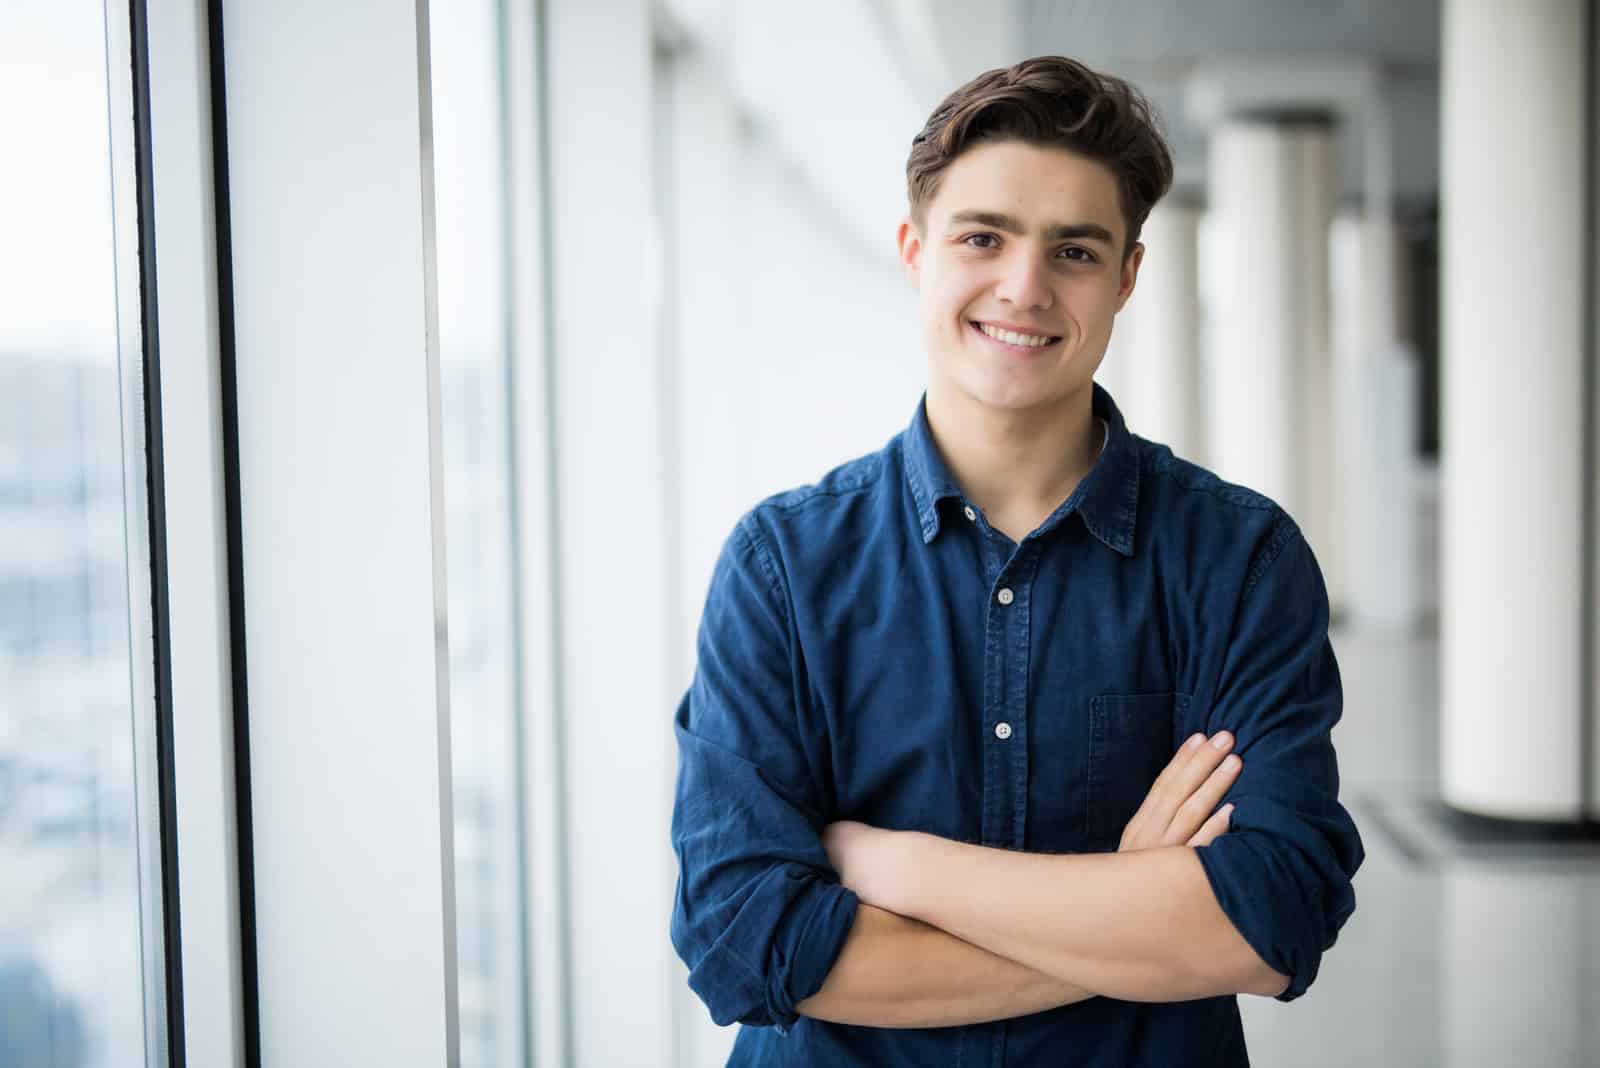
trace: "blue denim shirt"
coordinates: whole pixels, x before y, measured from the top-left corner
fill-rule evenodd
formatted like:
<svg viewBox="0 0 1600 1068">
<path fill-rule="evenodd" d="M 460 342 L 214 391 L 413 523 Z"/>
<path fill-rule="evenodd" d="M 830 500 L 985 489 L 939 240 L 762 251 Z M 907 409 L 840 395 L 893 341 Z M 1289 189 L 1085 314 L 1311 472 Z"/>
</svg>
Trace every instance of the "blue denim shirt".
<svg viewBox="0 0 1600 1068">
<path fill-rule="evenodd" d="M 850 819 L 997 847 L 1047 853 L 1115 851 L 1124 827 L 1182 741 L 1193 732 L 1233 731 L 1244 768 L 1226 798 L 1235 804 L 1230 831 L 1197 852 L 1222 910 L 1266 963 L 1292 979 L 1281 1001 L 1302 995 L 1355 903 L 1351 879 L 1365 854 L 1356 828 L 1340 801 L 1331 730 L 1341 716 L 1341 680 L 1327 635 L 1328 603 L 1320 572 L 1297 526 L 1278 506 L 1130 433 L 1107 392 L 1095 386 L 1093 406 L 1110 430 L 1097 464 L 1067 500 L 1019 545 L 994 528 L 954 482 L 931 439 L 924 408 L 883 450 L 838 467 L 815 485 L 770 497 L 737 523 L 716 565 L 699 632 L 697 672 L 674 717 L 679 761 L 671 835 L 680 868 L 670 934 L 715 1022 L 742 1021 L 730 1065 L 862 1066 L 1247 1065 L 1236 997 L 1141 1004 L 1102 997 L 1002 1022 L 940 1029 L 878 1029 L 797 1017 L 795 1005 L 820 989 L 850 930 L 859 901 L 832 870 L 818 834 L 829 821 Z"/>
</svg>

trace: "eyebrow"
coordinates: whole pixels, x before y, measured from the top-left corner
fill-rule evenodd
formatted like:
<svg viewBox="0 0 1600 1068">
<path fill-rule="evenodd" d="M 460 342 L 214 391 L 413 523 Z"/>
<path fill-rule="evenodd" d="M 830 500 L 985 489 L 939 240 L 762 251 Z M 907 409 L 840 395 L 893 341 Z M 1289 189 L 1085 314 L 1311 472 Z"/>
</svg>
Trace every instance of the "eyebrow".
<svg viewBox="0 0 1600 1068">
<path fill-rule="evenodd" d="M 1044 238 L 1048 241 L 1075 239 L 1097 240 L 1111 246 L 1114 242 L 1113 236 L 1107 228 L 1095 223 L 1075 223 L 1071 224 L 1054 224 L 1044 229 Z M 954 213 L 951 217 L 951 223 L 975 223 L 1018 235 L 1024 235 L 1027 229 L 1014 217 L 1003 213 L 977 210 L 967 210 Z"/>
</svg>

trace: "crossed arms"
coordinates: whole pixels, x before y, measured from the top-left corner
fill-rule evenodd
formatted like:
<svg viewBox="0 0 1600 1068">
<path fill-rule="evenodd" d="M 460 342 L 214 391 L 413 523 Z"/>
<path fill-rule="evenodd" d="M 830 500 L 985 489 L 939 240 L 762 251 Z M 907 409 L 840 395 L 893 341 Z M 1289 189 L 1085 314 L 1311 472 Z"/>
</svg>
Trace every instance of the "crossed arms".
<svg viewBox="0 0 1600 1068">
<path fill-rule="evenodd" d="M 798 1003 L 799 1013 L 835 1022 L 884 1027 L 949 1026 L 1015 1017 L 1103 995 L 1136 1001 L 1173 1001 L 1235 993 L 1278 996 L 1290 982 L 1252 951 L 1219 907 L 1195 851 L 1226 831 L 1229 809 L 1216 807 L 1243 767 L 1238 758 L 1224 759 L 1233 739 L 1224 731 L 1208 746 L 1200 735 L 1192 737 L 1169 764 L 1124 832 L 1118 854 L 1040 855 L 972 846 L 924 834 L 881 830 L 853 822 L 833 823 L 822 835 L 829 859 L 862 902 L 840 956 L 818 993 Z"/>
</svg>

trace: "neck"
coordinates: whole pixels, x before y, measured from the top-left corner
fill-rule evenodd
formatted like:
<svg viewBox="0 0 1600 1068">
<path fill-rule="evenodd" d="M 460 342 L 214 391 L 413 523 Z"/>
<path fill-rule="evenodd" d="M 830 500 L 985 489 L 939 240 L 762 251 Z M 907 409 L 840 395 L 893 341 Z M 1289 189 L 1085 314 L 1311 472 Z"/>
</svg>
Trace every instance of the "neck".
<svg viewBox="0 0 1600 1068">
<path fill-rule="evenodd" d="M 980 403 L 949 384 L 930 382 L 926 399 L 927 418 L 936 446 L 959 487 L 992 518 L 1006 517 L 1012 526 L 1033 528 L 1065 500 L 1093 466 L 1099 450 L 1101 432 L 1092 412 L 1092 387 L 1086 383 L 1081 390 L 1048 406 L 1014 411 L 997 409 Z"/>
</svg>

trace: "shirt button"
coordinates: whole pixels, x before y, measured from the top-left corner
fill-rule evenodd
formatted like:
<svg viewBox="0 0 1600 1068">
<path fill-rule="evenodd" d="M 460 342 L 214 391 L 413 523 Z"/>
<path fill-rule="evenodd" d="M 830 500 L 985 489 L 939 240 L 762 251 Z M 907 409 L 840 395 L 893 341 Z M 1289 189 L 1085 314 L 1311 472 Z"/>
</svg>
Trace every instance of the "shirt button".
<svg viewBox="0 0 1600 1068">
<path fill-rule="evenodd" d="M 994 729 L 996 737 L 1003 741 L 1009 739 L 1012 734 L 1012 728 L 1008 722 L 1001 722 L 996 725 Z"/>
<path fill-rule="evenodd" d="M 997 599 L 1002 606 L 1008 606 L 1013 603 L 1014 597 L 1013 591 L 1009 588 L 1001 588 L 998 592 Z"/>
<path fill-rule="evenodd" d="M 964 506 L 963 511 L 966 518 L 970 521 L 975 521 L 976 517 L 976 511 L 970 506 Z"/>
</svg>

